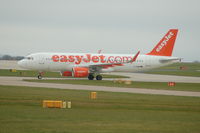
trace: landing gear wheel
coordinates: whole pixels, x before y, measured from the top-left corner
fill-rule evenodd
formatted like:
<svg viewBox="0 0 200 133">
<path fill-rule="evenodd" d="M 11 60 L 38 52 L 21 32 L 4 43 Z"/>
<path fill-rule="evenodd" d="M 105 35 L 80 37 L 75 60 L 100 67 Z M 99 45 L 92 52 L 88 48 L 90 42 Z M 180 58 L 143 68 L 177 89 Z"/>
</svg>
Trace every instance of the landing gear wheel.
<svg viewBox="0 0 200 133">
<path fill-rule="evenodd" d="M 37 77 L 38 79 L 42 79 L 44 74 L 44 72 L 39 72 Z"/>
<path fill-rule="evenodd" d="M 38 79 L 42 79 L 42 75 L 38 75 L 38 77 L 37 75 Z"/>
<path fill-rule="evenodd" d="M 95 77 L 91 74 L 89 74 L 88 78 L 89 80 L 93 80 L 94 78 Z"/>
<path fill-rule="evenodd" d="M 102 80 L 102 76 L 101 75 L 97 75 L 96 78 L 96 80 Z"/>
</svg>

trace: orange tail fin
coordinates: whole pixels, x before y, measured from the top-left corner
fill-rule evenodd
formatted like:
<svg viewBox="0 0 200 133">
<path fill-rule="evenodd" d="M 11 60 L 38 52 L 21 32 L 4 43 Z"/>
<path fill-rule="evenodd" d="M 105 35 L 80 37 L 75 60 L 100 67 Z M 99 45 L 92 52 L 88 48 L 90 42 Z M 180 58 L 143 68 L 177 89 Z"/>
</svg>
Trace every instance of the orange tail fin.
<svg viewBox="0 0 200 133">
<path fill-rule="evenodd" d="M 149 55 L 164 56 L 171 56 L 172 54 L 175 42 L 178 31 L 178 29 L 170 29 L 167 33 L 159 42 L 150 53 L 146 54 Z"/>
</svg>

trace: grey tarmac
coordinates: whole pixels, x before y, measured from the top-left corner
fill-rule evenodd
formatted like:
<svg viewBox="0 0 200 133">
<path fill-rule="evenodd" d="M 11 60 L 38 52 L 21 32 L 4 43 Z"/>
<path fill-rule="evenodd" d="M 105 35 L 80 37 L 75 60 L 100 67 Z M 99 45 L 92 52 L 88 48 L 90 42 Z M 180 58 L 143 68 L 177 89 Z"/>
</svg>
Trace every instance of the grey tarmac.
<svg viewBox="0 0 200 133">
<path fill-rule="evenodd" d="M 136 81 L 151 82 L 172 82 L 187 83 L 200 83 L 200 77 L 196 77 L 184 76 L 166 75 L 153 74 L 137 73 L 130 73 L 118 72 L 114 72 L 109 74 L 116 75 L 121 75 L 130 77 L 129 80 Z"/>
<path fill-rule="evenodd" d="M 80 85 L 65 84 L 49 83 L 39 83 L 23 81 L 23 79 L 34 79 L 36 78 L 22 77 L 9 77 L 4 76 L 0 77 L 0 85 L 20 86 L 35 87 L 53 88 L 60 89 L 65 89 L 80 90 L 97 91 L 115 92 L 133 93 L 145 94 L 162 95 L 182 96 L 200 97 L 200 92 L 181 91 L 161 90 L 150 89 L 132 88 L 124 88 L 112 87 L 98 86 Z"/>
</svg>

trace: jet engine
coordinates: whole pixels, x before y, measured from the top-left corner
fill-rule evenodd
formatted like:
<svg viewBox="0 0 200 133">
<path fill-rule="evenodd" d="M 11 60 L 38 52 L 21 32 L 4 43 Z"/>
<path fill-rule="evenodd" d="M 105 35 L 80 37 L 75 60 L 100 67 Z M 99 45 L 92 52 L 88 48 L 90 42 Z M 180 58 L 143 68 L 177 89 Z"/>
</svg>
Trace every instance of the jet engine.
<svg viewBox="0 0 200 133">
<path fill-rule="evenodd" d="M 75 77 L 87 77 L 89 74 L 89 68 L 81 67 L 74 67 L 72 70 L 72 76 Z"/>
<path fill-rule="evenodd" d="M 64 71 L 60 73 L 62 74 L 60 75 L 65 76 L 72 76 L 72 72 L 70 71 Z"/>
</svg>

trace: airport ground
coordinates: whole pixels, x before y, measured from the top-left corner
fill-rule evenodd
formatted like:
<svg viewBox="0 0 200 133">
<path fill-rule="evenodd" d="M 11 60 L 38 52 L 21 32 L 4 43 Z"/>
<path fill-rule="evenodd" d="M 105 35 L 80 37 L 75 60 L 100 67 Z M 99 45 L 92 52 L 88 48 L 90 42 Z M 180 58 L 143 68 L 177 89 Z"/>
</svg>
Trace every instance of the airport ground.
<svg viewBox="0 0 200 133">
<path fill-rule="evenodd" d="M 200 96 L 199 91 L 179 91 L 147 89 L 120 87 L 111 87 L 88 85 L 83 85 L 52 83 L 40 83 L 23 81 L 24 79 L 33 80 L 33 77 L 13 77 L 12 75 L 7 77 L 0 76 L 0 120 L 0 132 L 5 133 L 23 133 L 27 132 L 52 133 L 52 132 L 67 133 L 92 132 L 90 133 L 110 132 L 114 133 L 119 132 L 130 133 L 134 132 L 149 133 L 162 132 L 169 133 L 167 132 L 186 133 L 198 133 L 200 130 Z M 43 109 L 41 103 L 43 99 L 58 100 L 72 101 L 72 109 Z M 179 77 L 178 83 L 183 84 L 184 80 L 192 84 L 194 82 L 193 86 L 199 86 L 199 78 L 198 75 L 195 77 L 185 77 L 186 79 Z M 90 91 L 97 91 L 97 99 L 92 101 L 89 97 Z M 165 76 L 158 75 L 160 76 L 160 82 L 164 82 Z M 172 77 L 165 82 L 172 81 Z M 136 81 L 135 75 L 132 79 Z M 148 92 L 141 93 L 146 90 Z M 13 70 L 8 66 L 6 67 Z M 141 77 L 137 75 L 137 77 L 143 78 Z M 85 91 L 84 88 L 88 88 Z"/>
<path fill-rule="evenodd" d="M 97 99 L 93 100 L 89 99 L 90 91 L 63 89 L 54 89 L 33 87 L 13 86 L 4 86 L 0 85 L 0 132 L 3 133 L 47 133 L 54 133 L 52 132 L 61 133 L 108 133 L 131 133 L 135 132 L 146 133 L 153 133 L 157 132 L 162 133 L 198 133 L 200 130 L 200 97 L 194 97 L 170 96 L 129 93 L 103 92 L 97 92 Z M 66 109 L 42 108 L 42 99 L 59 100 L 72 101 L 72 109 Z"/>
</svg>

